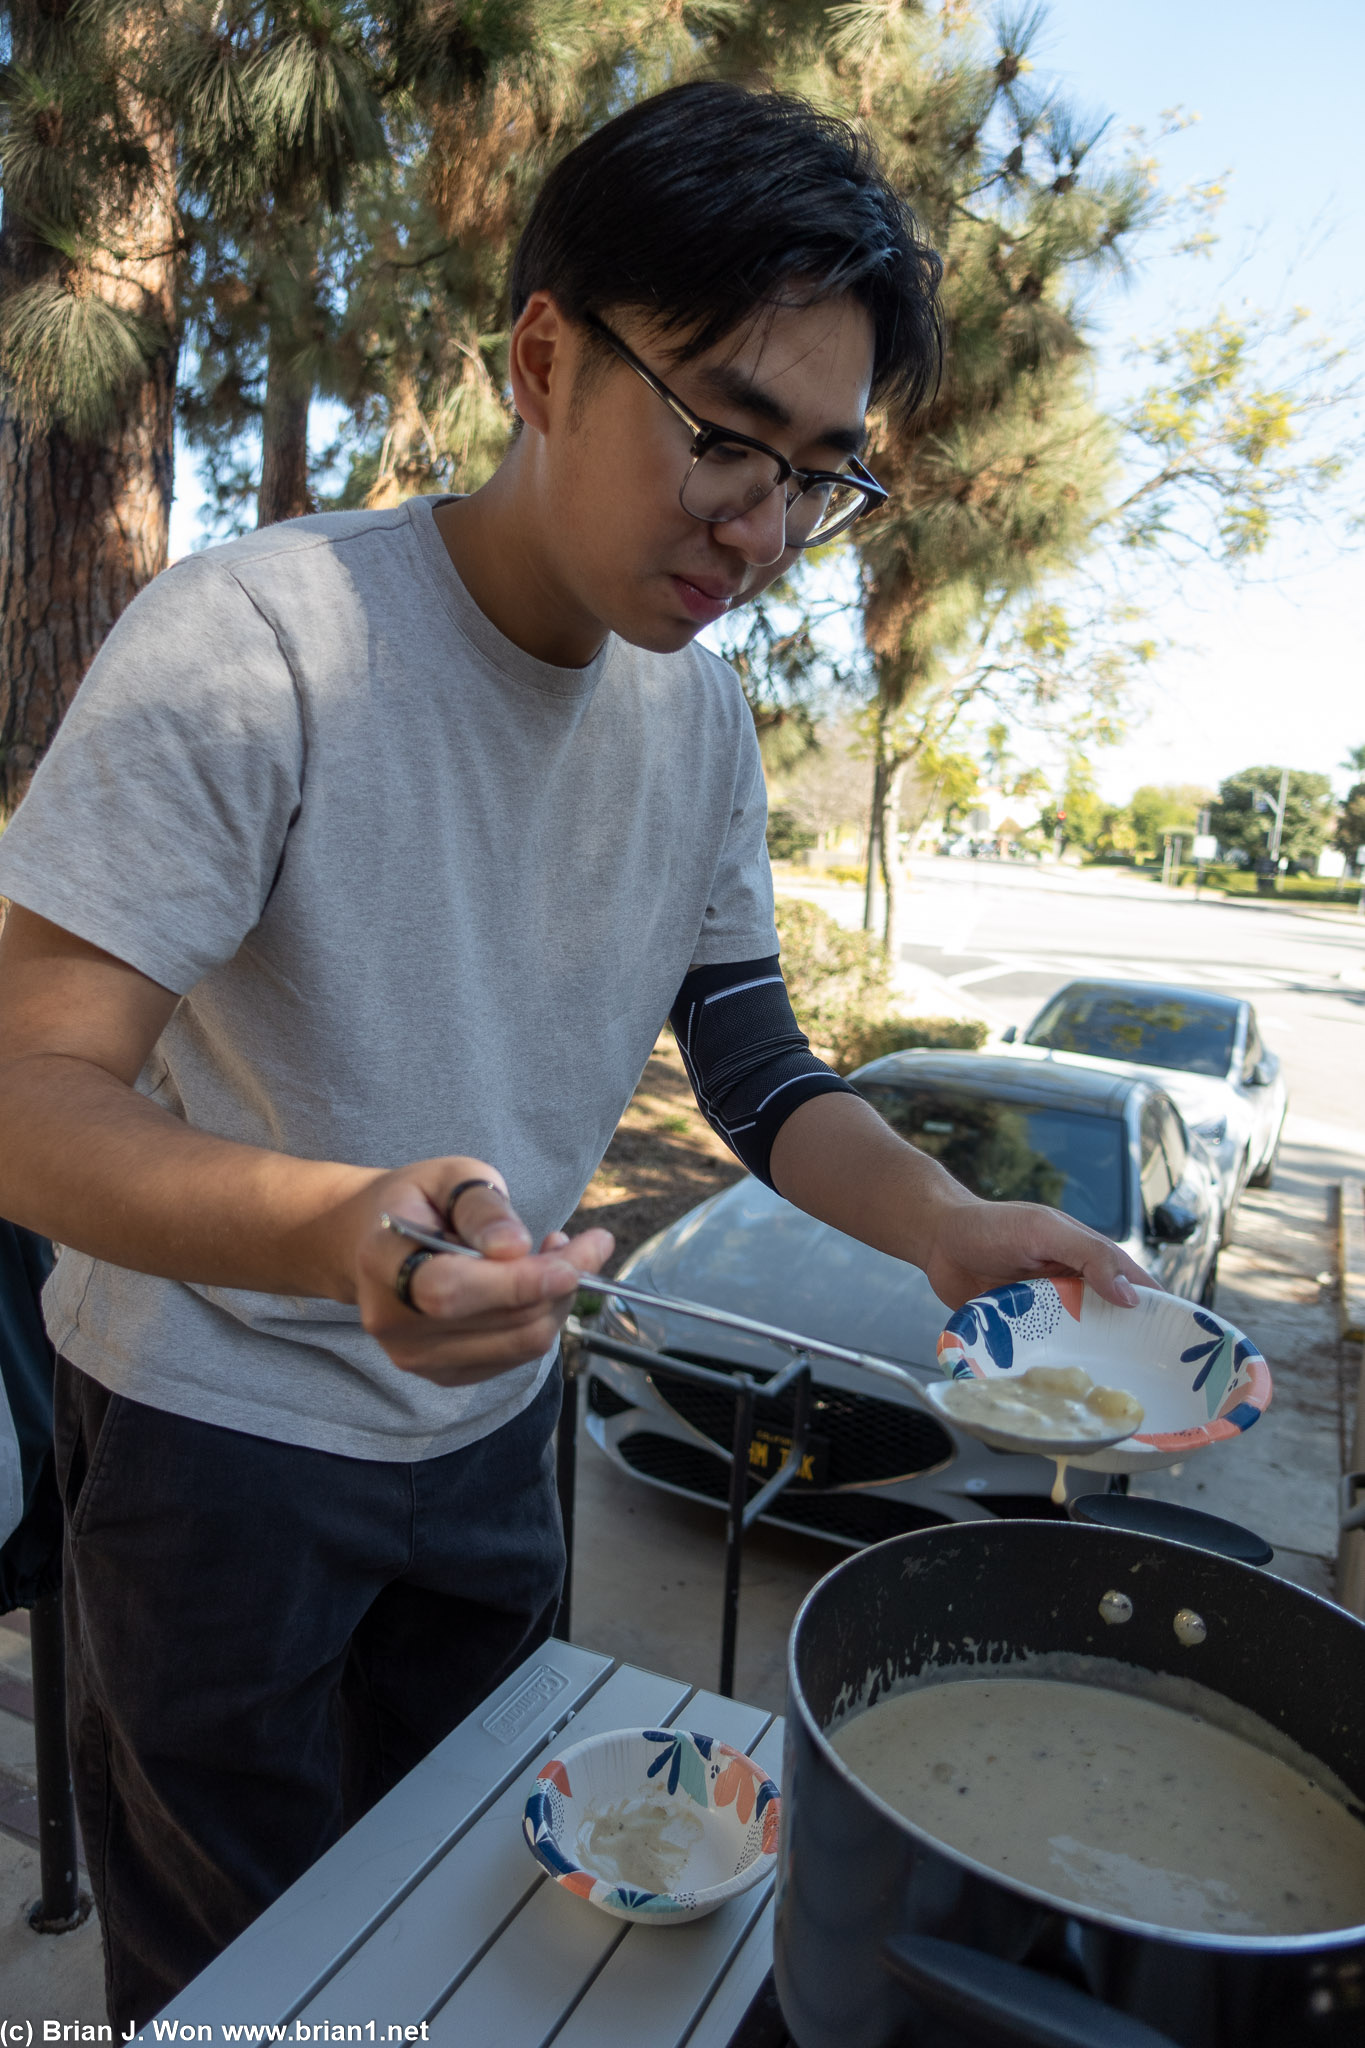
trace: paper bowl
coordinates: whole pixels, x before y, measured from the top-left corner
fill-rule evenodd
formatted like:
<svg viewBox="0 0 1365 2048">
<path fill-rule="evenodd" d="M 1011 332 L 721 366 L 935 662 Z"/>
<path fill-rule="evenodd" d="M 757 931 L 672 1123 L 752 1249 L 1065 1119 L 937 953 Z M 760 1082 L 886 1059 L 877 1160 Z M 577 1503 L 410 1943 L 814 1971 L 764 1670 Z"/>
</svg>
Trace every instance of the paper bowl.
<svg viewBox="0 0 1365 2048">
<path fill-rule="evenodd" d="M 1042 1280 L 1000 1287 L 973 1299 L 951 1317 L 938 1339 L 938 1361 L 949 1378 L 1011 1376 L 1035 1365 L 1082 1366 L 1095 1382 L 1128 1390 L 1144 1407 L 1143 1427 L 1127 1441 L 1104 1451 L 1067 1457 L 1066 1464 L 1108 1473 L 1158 1470 L 1222 1440 L 1232 1440 L 1254 1425 L 1271 1400 L 1272 1382 L 1266 1362 L 1253 1343 L 1222 1318 L 1198 1304 L 1151 1289 L 1139 1289 L 1139 1304 L 1129 1310 L 1109 1303 L 1078 1279 Z"/>
<path fill-rule="evenodd" d="M 764 1878 L 775 1867 L 780 1800 L 778 1788 L 751 1758 L 716 1738 L 683 1729 L 609 1731 L 575 1744 L 544 1765 L 524 1808 L 523 1834 L 533 1855 L 558 1884 L 614 1917 L 629 1921 L 678 1922 L 702 1917 Z"/>
</svg>

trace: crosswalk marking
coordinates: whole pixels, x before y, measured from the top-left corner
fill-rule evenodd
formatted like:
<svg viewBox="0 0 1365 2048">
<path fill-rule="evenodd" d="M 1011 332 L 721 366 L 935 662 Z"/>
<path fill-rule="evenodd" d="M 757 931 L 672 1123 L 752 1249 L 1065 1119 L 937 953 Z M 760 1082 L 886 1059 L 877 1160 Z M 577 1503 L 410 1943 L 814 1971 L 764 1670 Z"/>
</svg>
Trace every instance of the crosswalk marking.
<svg viewBox="0 0 1365 2048">
<path fill-rule="evenodd" d="M 951 986 L 963 989 L 1013 975 L 1045 975 L 1064 974 L 1078 978 L 1224 986 L 1241 992 L 1275 990 L 1311 982 L 1317 977 L 1287 971 L 1216 966 L 1204 963 L 1140 962 L 1116 962 L 1084 957 L 993 952 L 983 956 L 987 964 L 944 977 Z M 928 948 L 907 948 L 908 957 Z"/>
<path fill-rule="evenodd" d="M 1008 961 L 1000 964 L 985 967 L 954 975 L 946 978 L 953 987 L 964 988 L 988 980 L 1021 972 L 1040 971 L 1052 971 L 1031 962 Z"/>
</svg>

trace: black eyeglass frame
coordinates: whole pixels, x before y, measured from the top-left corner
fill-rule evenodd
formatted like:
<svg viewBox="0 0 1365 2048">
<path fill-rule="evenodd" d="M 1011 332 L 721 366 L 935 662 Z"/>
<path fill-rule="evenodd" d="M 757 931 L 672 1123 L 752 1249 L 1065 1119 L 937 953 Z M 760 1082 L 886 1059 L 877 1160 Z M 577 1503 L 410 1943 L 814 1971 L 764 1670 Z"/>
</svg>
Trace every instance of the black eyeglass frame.
<svg viewBox="0 0 1365 2048">
<path fill-rule="evenodd" d="M 806 490 L 818 485 L 852 486 L 862 492 L 863 502 L 824 533 L 814 533 L 805 541 L 786 541 L 793 551 L 824 545 L 847 530 L 857 520 L 886 503 L 889 493 L 854 454 L 847 458 L 851 469 L 839 472 L 802 469 L 764 441 L 697 416 L 596 314 L 585 315 L 585 325 L 598 334 L 670 409 L 692 435 L 692 461 L 679 489 L 681 507 L 701 523 L 718 524 L 724 520 L 705 520 L 682 501 L 695 465 L 715 446 L 723 442 L 749 448 L 767 455 L 779 468 L 772 490 L 782 488 L 794 477 L 800 481 L 800 490 L 787 500 L 787 511 Z"/>
</svg>

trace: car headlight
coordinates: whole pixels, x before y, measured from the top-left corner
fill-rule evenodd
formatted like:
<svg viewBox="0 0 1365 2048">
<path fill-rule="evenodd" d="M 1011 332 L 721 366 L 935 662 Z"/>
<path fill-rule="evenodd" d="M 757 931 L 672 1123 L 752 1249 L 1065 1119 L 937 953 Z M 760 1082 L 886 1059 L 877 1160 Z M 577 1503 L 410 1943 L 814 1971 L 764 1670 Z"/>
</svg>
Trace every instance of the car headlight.
<svg viewBox="0 0 1365 2048">
<path fill-rule="evenodd" d="M 601 1310 L 600 1320 L 603 1333 L 630 1342 L 638 1342 L 640 1337 L 638 1322 L 631 1310 L 621 1298 L 608 1295 Z"/>
<path fill-rule="evenodd" d="M 1227 1116 L 1220 1117 L 1195 1124 L 1193 1128 L 1198 1136 L 1208 1143 L 1216 1145 L 1222 1143 L 1227 1134 Z"/>
</svg>

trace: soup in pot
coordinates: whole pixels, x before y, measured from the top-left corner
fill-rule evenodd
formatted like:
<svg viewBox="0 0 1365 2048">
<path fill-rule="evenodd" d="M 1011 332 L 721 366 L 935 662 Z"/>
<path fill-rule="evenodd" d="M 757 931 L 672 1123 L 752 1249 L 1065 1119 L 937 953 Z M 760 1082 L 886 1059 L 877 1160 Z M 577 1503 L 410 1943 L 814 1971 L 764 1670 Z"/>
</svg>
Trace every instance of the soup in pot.
<svg viewBox="0 0 1365 2048">
<path fill-rule="evenodd" d="M 1199 1716 L 1128 1692 L 1040 1677 L 974 1678 L 921 1685 L 846 1719 L 828 1735 L 838 1756 L 866 1786 L 919 1828 L 992 1869 L 1076 1905 L 1171 1929 L 1249 1936 L 1315 1933 L 1365 1923 L 1365 1825 L 1306 1768 L 1301 1769 Z"/>
</svg>

